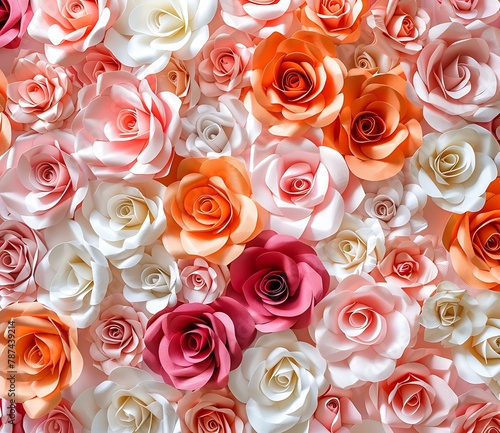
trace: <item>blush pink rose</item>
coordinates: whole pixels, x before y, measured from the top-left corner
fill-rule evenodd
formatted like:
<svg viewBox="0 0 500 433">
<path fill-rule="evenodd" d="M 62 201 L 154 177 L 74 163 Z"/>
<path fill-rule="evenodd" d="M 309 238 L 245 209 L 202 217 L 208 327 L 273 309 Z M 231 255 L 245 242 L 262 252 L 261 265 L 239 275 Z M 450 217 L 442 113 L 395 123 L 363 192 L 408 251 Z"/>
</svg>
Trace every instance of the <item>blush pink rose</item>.
<svg viewBox="0 0 500 433">
<path fill-rule="evenodd" d="M 319 351 L 327 362 L 330 383 L 339 388 L 344 388 L 361 385 L 365 382 L 376 382 L 387 379 L 395 370 L 397 361 L 402 355 L 405 349 L 413 344 L 419 327 L 418 318 L 420 310 L 418 303 L 412 299 L 399 287 L 373 281 L 369 276 L 363 277 L 356 275 L 351 275 L 342 280 L 334 291 L 328 294 L 316 307 L 309 331 Z"/>
<path fill-rule="evenodd" d="M 34 301 L 36 297 L 36 291 L 37 287 L 35 283 L 34 276 L 35 270 L 39 262 L 48 249 L 46 247 L 38 235 L 30 228 L 24 224 L 17 221 L 5 221 L 0 224 L 0 308 L 4 308 L 11 303 L 19 301 Z"/>
<path fill-rule="evenodd" d="M 29 0 L 0 0 L 0 48 L 16 48 L 20 45 L 22 37 L 25 33 L 32 18 L 33 14 Z"/>
<path fill-rule="evenodd" d="M 180 135 L 181 127 L 179 115 L 180 101 L 175 95 L 169 92 L 157 92 L 155 76 L 142 80 L 137 79 L 133 74 L 123 71 L 102 73 L 95 84 L 84 87 L 78 95 L 80 111 L 75 118 L 72 127 L 76 137 L 76 150 L 79 156 L 89 167 L 99 180 L 126 180 L 162 177 L 168 174 L 174 157 L 174 146 Z"/>
<path fill-rule="evenodd" d="M 22 124 L 25 130 L 32 130 L 41 133 L 64 127 L 69 121 L 75 110 L 76 88 L 72 83 L 73 77 L 69 71 L 61 66 L 49 63 L 43 55 L 36 52 L 21 52 L 20 56 L 13 62 L 12 73 L 8 78 L 6 113 L 15 121 Z"/>
<path fill-rule="evenodd" d="M 493 1 L 463 0 L 440 0 L 438 3 L 439 11 L 446 20 L 447 21 L 457 22 L 466 25 L 470 24 L 478 20 L 485 24 L 491 24 L 500 16 L 500 2 Z M 424 1 L 422 6 L 427 7 Z"/>
<path fill-rule="evenodd" d="M 236 299 L 250 312 L 256 323 L 257 330 L 267 333 L 280 331 L 292 328 L 304 328 L 308 326 L 311 320 L 314 307 L 325 295 L 329 289 L 330 279 L 327 271 L 312 247 L 291 236 L 279 234 L 270 230 L 263 232 L 252 241 L 248 243 L 242 254 L 231 263 L 230 268 L 231 282 L 228 288 L 228 294 Z"/>
<path fill-rule="evenodd" d="M 72 405 L 68 400 L 64 399 L 46 415 L 40 418 L 34 419 L 27 417 L 23 418 L 24 433 L 82 433 L 82 426 L 70 409 Z"/>
<path fill-rule="evenodd" d="M 112 26 L 125 7 L 127 0 L 32 0 L 34 15 L 27 32 L 32 38 L 45 44 L 45 53 L 50 62 L 68 65 L 79 60 L 85 51 L 103 41 L 106 30 Z"/>
<path fill-rule="evenodd" d="M 66 131 L 56 130 L 42 134 L 31 134 L 21 136 L 0 162 L 5 165 L 6 171 L 0 175 L 0 213 L 4 219 L 22 221 L 32 228 L 39 229 L 50 227 L 60 222 L 65 218 L 71 218 L 79 204 L 84 200 L 88 187 L 88 178 L 75 158 L 72 153 L 74 140 L 74 136 Z"/>
<path fill-rule="evenodd" d="M 150 369 L 161 375 L 166 384 L 182 390 L 197 390 L 205 386 L 212 389 L 220 389 L 228 384 L 229 372 L 240 365 L 243 352 L 252 342 L 256 334 L 254 321 L 246 308 L 231 298 L 221 297 L 209 305 L 197 303 L 181 304 L 175 307 L 168 307 L 155 315 L 148 322 L 145 338 L 144 360 Z"/>
<path fill-rule="evenodd" d="M 451 425 L 450 433 L 498 433 L 500 430 L 500 402 L 491 392 L 479 388 L 475 388 L 460 396 L 458 406 L 454 413 L 455 417 Z"/>
</svg>

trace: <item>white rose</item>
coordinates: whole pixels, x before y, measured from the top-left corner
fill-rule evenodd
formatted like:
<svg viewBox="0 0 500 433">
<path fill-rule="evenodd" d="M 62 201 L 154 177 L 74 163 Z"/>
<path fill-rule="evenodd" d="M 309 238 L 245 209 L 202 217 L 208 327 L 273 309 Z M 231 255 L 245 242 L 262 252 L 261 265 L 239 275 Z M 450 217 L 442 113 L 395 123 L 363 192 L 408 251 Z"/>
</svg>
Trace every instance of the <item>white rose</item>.
<svg viewBox="0 0 500 433">
<path fill-rule="evenodd" d="M 316 249 L 318 256 L 324 264 L 330 275 L 334 276 L 339 281 L 352 274 L 357 274 L 368 273 L 373 270 L 379 261 L 384 257 L 385 251 L 385 239 L 383 231 L 379 222 L 375 219 L 368 219 L 364 221 L 346 213 L 345 213 L 341 224 L 337 233 L 330 237 L 322 240 L 316 245 Z"/>
<path fill-rule="evenodd" d="M 491 182 L 498 176 L 500 164 L 500 146 L 492 134 L 487 130 L 477 125 L 472 124 L 463 128 L 442 133 L 431 133 L 424 136 L 422 145 L 416 152 L 411 161 L 411 171 L 425 191 L 440 208 L 454 213 L 474 212 L 481 209 L 485 202 L 485 192 Z"/>
<path fill-rule="evenodd" d="M 182 397 L 182 393 L 163 383 L 155 381 L 151 375 L 145 371 L 130 367 L 118 367 L 110 373 L 108 380 L 103 382 L 96 387 L 89 389 L 78 396 L 72 407 L 73 412 L 83 427 L 82 433 L 180 433 L 179 421 L 173 405 Z"/>
<path fill-rule="evenodd" d="M 109 183 L 94 181 L 90 183 L 89 192 L 83 201 L 82 206 L 75 214 L 75 219 L 82 227 L 85 239 L 92 245 L 100 250 L 113 265 L 120 269 L 134 266 L 141 260 L 145 247 L 159 238 L 166 228 L 166 220 L 162 200 L 166 187 L 156 181 L 152 180 L 133 184 L 125 182 L 115 183 Z"/>
<path fill-rule="evenodd" d="M 133 303 L 144 302 L 147 311 L 153 314 L 158 312 L 168 306 L 175 306 L 177 303 L 177 294 L 181 289 L 182 286 L 176 261 L 167 251 L 161 242 L 155 242 L 142 257 L 140 261 L 134 267 L 128 268 L 123 270 L 122 275 L 123 280 L 126 284 L 123 290 L 123 294 L 128 301 Z"/>
<path fill-rule="evenodd" d="M 133 67 L 140 67 L 136 74 L 141 79 L 150 74 L 158 73 L 166 67 L 173 52 L 178 59 L 185 60 L 194 58 L 204 45 L 209 37 L 208 25 L 214 17 L 217 9 L 218 0 L 129 0 L 125 10 L 115 23 L 106 33 L 104 44 L 121 63 Z"/>
<path fill-rule="evenodd" d="M 309 344 L 298 340 L 291 330 L 267 334 L 256 340 L 251 348 L 247 349 L 244 353 L 241 365 L 230 373 L 229 380 L 229 388 L 236 398 L 246 404 L 248 420 L 257 433 L 279 433 L 293 430 L 294 433 L 304 433 L 308 431 L 309 421 L 317 407 L 319 396 L 326 392 L 327 386 L 324 376 L 326 368 L 326 363 L 315 348 Z"/>
<path fill-rule="evenodd" d="M 39 287 L 37 299 L 41 303 L 52 309 L 58 313 L 70 316 L 79 328 L 85 328 L 95 321 L 99 313 L 100 303 L 104 298 L 111 279 L 111 273 L 106 259 L 99 249 L 86 242 L 81 228 L 77 223 L 71 220 L 65 220 L 56 226 L 50 228 L 45 231 L 45 239 L 49 250 L 38 265 L 35 274 L 35 280 Z"/>
</svg>

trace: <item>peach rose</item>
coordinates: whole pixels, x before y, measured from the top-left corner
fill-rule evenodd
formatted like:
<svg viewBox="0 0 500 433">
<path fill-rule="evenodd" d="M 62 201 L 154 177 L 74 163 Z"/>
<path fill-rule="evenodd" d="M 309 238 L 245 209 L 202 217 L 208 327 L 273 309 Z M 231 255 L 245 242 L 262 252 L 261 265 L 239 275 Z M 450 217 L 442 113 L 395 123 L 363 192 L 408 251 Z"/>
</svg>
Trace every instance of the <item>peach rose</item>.
<svg viewBox="0 0 500 433">
<path fill-rule="evenodd" d="M 255 237 L 263 228 L 263 211 L 251 198 L 251 186 L 243 163 L 231 157 L 224 156 L 217 159 L 189 158 L 181 161 L 177 173 L 178 181 L 168 185 L 164 200 L 164 205 L 168 228 L 163 237 L 163 241 L 168 251 L 176 258 L 195 258 L 200 256 L 217 264 L 228 264 L 242 253 L 246 243 Z"/>
<path fill-rule="evenodd" d="M 59 316 L 54 312 L 41 304 L 36 302 L 12 304 L 0 311 L 0 395 L 4 398 L 9 398 L 9 392 L 14 385 L 16 400 L 22 404 L 29 418 L 38 418 L 47 414 L 61 402 L 62 397 L 61 391 L 68 388 L 78 379 L 83 367 L 83 359 L 77 347 L 77 331 L 74 323 L 69 317 Z M 11 340 L 15 340 L 14 347 Z"/>
<path fill-rule="evenodd" d="M 7 101 L 7 88 L 8 82 L 2 70 L 0 68 L 0 155 L 6 152 L 6 151 L 11 145 L 12 136 L 11 129 L 10 121 L 4 113 Z"/>
<path fill-rule="evenodd" d="M 368 0 L 342 0 L 338 1 L 320 0 L 306 0 L 306 5 L 300 10 L 300 19 L 303 28 L 313 31 L 317 31 L 331 37 L 336 44 L 356 42 L 360 36 L 361 30 L 361 19 L 364 14 L 368 10 L 369 4 Z"/>
<path fill-rule="evenodd" d="M 344 64 L 336 57 L 335 46 L 330 38 L 315 32 L 301 31 L 288 38 L 278 33 L 274 33 L 258 45 L 254 54 L 251 79 L 252 91 L 248 92 L 245 102 L 247 108 L 272 134 L 282 136 L 295 136 L 302 135 L 311 128 L 325 127 L 333 122 L 341 109 L 343 98 L 341 91 L 346 71 Z"/>
<path fill-rule="evenodd" d="M 337 121 L 325 131 L 326 144 L 330 145 L 344 155 L 350 170 L 359 178 L 372 181 L 384 180 L 395 175 L 403 169 L 405 158 L 412 156 L 422 142 L 422 129 L 419 122 L 422 118 L 420 109 L 408 101 L 406 94 L 406 80 L 399 75 L 388 73 L 374 76 L 366 70 L 354 69 L 349 71 L 343 88 L 344 102 Z"/>
<path fill-rule="evenodd" d="M 453 214 L 446 225 L 443 235 L 443 243 L 446 249 L 450 252 L 452 265 L 457 273 L 465 283 L 474 288 L 500 291 L 500 178 L 491 183 L 486 192 L 486 201 L 482 209 L 476 212 L 467 212 L 463 214 Z"/>
</svg>

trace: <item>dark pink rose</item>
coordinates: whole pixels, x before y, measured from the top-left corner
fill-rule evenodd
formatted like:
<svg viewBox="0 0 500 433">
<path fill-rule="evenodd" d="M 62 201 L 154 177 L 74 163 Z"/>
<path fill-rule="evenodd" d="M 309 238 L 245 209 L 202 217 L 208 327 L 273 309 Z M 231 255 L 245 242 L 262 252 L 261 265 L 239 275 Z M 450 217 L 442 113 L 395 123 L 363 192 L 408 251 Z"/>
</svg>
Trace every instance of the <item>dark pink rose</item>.
<svg viewBox="0 0 500 433">
<path fill-rule="evenodd" d="M 20 44 L 22 36 L 24 35 L 31 20 L 33 15 L 29 0 L 0 0 L 0 48 L 17 48 Z"/>
<path fill-rule="evenodd" d="M 313 248 L 291 236 L 278 234 L 273 231 L 269 230 L 262 232 L 259 236 L 249 243 L 244 251 L 230 266 L 231 286 L 230 294 L 239 300 L 249 311 L 257 324 L 256 328 L 262 332 L 276 332 L 292 328 L 303 328 L 309 325 L 311 321 L 313 308 L 325 295 L 328 291 L 330 279 L 327 271 Z"/>
<path fill-rule="evenodd" d="M 240 365 L 242 358 L 242 351 L 250 345 L 256 333 L 253 319 L 245 307 L 232 299 L 221 296 L 209 305 L 199 303 L 181 304 L 175 307 L 169 307 L 153 316 L 148 323 L 145 338 L 146 348 L 142 357 L 147 365 L 156 373 L 161 375 L 166 383 L 180 390 L 197 390 L 204 386 L 214 389 L 220 389 L 227 385 L 229 372 Z"/>
</svg>

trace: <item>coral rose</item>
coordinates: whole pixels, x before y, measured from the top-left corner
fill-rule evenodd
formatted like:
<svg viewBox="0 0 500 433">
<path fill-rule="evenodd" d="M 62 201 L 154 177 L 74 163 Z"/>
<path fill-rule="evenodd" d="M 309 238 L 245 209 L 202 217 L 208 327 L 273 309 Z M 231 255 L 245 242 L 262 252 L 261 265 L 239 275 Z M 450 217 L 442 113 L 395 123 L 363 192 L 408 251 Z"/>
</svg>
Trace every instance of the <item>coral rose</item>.
<svg viewBox="0 0 500 433">
<path fill-rule="evenodd" d="M 60 403 L 62 399 L 61 391 L 68 388 L 78 379 L 83 367 L 83 360 L 77 346 L 77 331 L 73 321 L 67 316 L 59 316 L 54 312 L 41 304 L 36 302 L 12 304 L 0 311 L 0 394 L 3 398 L 7 398 L 12 385 L 12 370 L 16 370 L 14 383 L 16 400 L 22 404 L 29 418 L 36 418 L 46 415 Z M 15 353 L 12 359 L 12 342 L 15 338 Z"/>
<path fill-rule="evenodd" d="M 406 93 L 406 80 L 400 76 L 392 73 L 381 74 L 374 76 L 366 70 L 352 69 L 346 78 L 343 90 L 344 102 L 338 118 L 331 129 L 325 131 L 326 142 L 343 154 L 351 171 L 359 178 L 372 181 L 385 180 L 401 171 L 406 157 L 411 157 L 422 143 L 421 110 L 407 100 Z"/>
<path fill-rule="evenodd" d="M 163 241 L 168 251 L 176 258 L 193 258 L 201 256 L 217 264 L 228 264 L 243 252 L 244 246 L 261 231 L 263 223 L 262 218 L 263 212 L 257 204 L 250 198 L 251 192 L 250 182 L 243 163 L 231 157 L 223 157 L 217 159 L 189 158 L 180 162 L 177 173 L 178 181 L 168 185 L 164 200 L 168 228 L 163 237 Z"/>
<path fill-rule="evenodd" d="M 467 212 L 463 214 L 453 214 L 446 225 L 443 235 L 443 243 L 446 249 L 450 252 L 452 265 L 457 273 L 465 283 L 474 288 L 500 291 L 500 179 L 496 179 L 490 185 L 486 192 L 486 200 L 484 205 L 478 212 Z"/>
<path fill-rule="evenodd" d="M 302 135 L 311 128 L 324 127 L 332 123 L 339 113 L 343 99 L 341 91 L 346 71 L 344 64 L 336 57 L 335 46 L 328 37 L 315 32 L 301 31 L 288 38 L 278 33 L 274 33 L 258 45 L 254 54 L 251 79 L 252 91 L 248 92 L 245 102 L 246 107 L 263 125 L 267 126 L 272 134 L 282 136 L 295 136 Z"/>
</svg>

